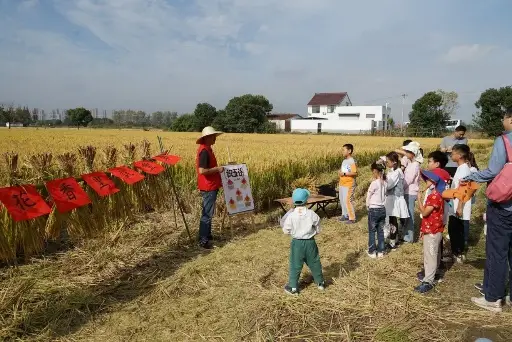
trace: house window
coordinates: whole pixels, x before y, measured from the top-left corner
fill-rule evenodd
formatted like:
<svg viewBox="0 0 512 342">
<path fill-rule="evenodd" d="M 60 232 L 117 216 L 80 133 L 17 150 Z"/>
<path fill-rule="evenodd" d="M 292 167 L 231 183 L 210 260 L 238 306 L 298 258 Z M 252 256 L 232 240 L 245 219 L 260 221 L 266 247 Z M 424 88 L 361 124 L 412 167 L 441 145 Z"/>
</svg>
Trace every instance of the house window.
<svg viewBox="0 0 512 342">
<path fill-rule="evenodd" d="M 339 119 L 359 119 L 360 114 L 358 113 L 349 113 L 345 114 L 339 114 Z"/>
<path fill-rule="evenodd" d="M 312 106 L 312 113 L 320 113 L 320 106 Z"/>
<path fill-rule="evenodd" d="M 366 114 L 366 118 L 369 119 L 375 119 L 376 115 L 374 114 Z"/>
<path fill-rule="evenodd" d="M 328 113 L 333 113 L 335 109 L 336 106 L 334 105 L 329 105 L 327 108 Z"/>
</svg>

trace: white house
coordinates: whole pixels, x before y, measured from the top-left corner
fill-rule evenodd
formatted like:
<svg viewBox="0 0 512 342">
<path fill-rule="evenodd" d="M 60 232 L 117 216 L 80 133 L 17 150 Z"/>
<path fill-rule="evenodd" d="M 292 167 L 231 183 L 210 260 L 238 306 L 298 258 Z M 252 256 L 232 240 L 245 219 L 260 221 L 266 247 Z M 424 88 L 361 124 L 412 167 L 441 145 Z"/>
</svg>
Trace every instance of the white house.
<svg viewBox="0 0 512 342">
<path fill-rule="evenodd" d="M 353 106 L 351 100 L 346 92 L 340 92 L 338 93 L 315 93 L 307 105 L 308 107 L 308 117 L 302 120 L 291 120 L 291 132 L 307 132 L 348 133 L 354 133 L 365 132 L 375 130 L 388 130 L 387 121 L 391 114 L 391 108 L 388 106 Z"/>
<path fill-rule="evenodd" d="M 291 131 L 291 121 L 295 119 L 302 119 L 301 115 L 289 113 L 271 113 L 266 115 L 269 122 L 271 122 L 275 124 L 277 129 L 282 131 L 289 132 Z"/>
</svg>

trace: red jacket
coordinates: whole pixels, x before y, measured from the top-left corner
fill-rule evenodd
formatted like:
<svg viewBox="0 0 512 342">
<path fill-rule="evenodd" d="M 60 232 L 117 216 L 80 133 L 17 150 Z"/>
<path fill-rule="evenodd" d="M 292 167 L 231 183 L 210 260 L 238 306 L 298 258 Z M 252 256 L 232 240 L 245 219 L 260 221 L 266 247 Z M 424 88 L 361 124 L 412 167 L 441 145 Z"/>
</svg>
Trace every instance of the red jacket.
<svg viewBox="0 0 512 342">
<path fill-rule="evenodd" d="M 199 169 L 199 159 L 200 153 L 204 150 L 208 151 L 209 158 L 209 162 L 208 169 L 213 168 L 218 166 L 215 156 L 210 146 L 205 145 L 201 144 L 198 149 L 196 157 L 196 168 L 198 188 L 201 191 L 212 191 L 220 189 L 222 186 L 221 176 L 220 173 L 216 173 L 207 175 L 200 174 Z"/>
</svg>

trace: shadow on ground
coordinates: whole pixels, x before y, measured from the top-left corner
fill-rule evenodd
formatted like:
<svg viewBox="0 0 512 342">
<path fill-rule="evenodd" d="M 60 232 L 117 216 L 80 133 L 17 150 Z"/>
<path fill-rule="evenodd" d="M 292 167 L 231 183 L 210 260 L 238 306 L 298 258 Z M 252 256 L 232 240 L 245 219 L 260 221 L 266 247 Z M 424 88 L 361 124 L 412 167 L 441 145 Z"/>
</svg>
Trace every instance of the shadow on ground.
<svg viewBox="0 0 512 342">
<path fill-rule="evenodd" d="M 107 312 L 114 306 L 134 300 L 152 290 L 159 281 L 169 277 L 183 264 L 200 255 L 206 255 L 214 251 L 202 249 L 195 245 L 184 245 L 182 241 L 189 241 L 187 233 L 183 230 L 178 239 L 163 252 L 157 253 L 133 266 L 127 268 L 115 277 L 105 279 L 100 282 L 90 286 L 71 289 L 65 286 L 57 287 L 50 293 L 45 295 L 45 303 L 50 305 L 42 305 L 29 312 L 19 321 L 19 325 L 16 330 L 16 338 L 22 340 L 46 331 L 53 338 L 61 337 L 75 332 L 79 329 L 96 315 Z M 235 231 L 231 232 L 225 227 L 223 234 L 214 236 L 215 245 L 219 248 L 230 242 L 234 238 L 245 237 L 257 231 L 250 228 L 250 224 L 242 223 Z M 255 228 L 260 229 L 264 226 L 259 224 Z"/>
</svg>

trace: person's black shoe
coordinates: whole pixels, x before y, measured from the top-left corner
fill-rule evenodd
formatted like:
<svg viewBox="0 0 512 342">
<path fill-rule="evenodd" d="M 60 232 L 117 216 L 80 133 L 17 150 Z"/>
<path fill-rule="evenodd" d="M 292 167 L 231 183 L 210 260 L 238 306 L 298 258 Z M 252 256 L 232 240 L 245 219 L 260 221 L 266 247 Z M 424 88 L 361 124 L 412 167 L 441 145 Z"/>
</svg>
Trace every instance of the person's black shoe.
<svg viewBox="0 0 512 342">
<path fill-rule="evenodd" d="M 207 242 L 205 243 L 199 243 L 199 246 L 204 249 L 208 249 L 209 250 L 214 248 L 214 247 L 211 242 Z"/>
</svg>

